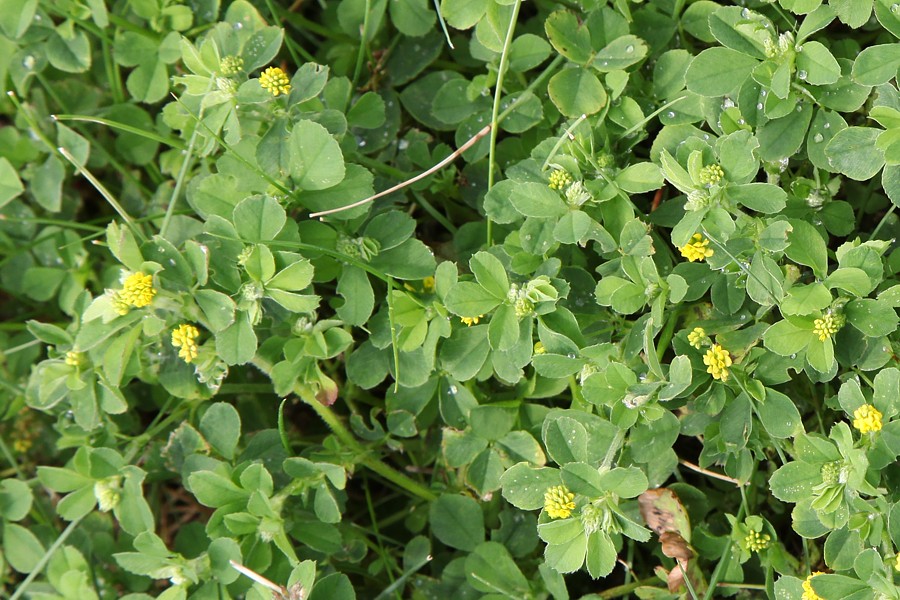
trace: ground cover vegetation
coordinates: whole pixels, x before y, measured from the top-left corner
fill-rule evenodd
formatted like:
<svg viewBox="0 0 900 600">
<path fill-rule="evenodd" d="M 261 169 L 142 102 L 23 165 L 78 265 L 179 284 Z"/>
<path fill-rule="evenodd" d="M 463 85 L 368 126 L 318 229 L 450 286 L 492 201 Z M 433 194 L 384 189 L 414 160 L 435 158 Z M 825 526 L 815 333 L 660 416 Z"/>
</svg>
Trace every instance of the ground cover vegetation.
<svg viewBox="0 0 900 600">
<path fill-rule="evenodd" d="M 1 588 L 11 599 L 473 599 L 662 598 L 900 599 L 900 373 L 898 359 L 900 152 L 900 5 L 888 0 L 783 0 L 736 5 L 705 0 L 317 0 L 0 0 L 0 189 L 0 450 Z"/>
</svg>

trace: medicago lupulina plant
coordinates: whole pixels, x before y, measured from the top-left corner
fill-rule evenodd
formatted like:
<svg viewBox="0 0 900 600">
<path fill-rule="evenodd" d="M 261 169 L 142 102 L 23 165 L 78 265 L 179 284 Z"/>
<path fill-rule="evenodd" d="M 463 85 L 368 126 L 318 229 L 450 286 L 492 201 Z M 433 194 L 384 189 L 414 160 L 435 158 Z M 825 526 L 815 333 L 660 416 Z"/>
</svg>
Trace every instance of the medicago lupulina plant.
<svg viewBox="0 0 900 600">
<path fill-rule="evenodd" d="M 889 0 L 783 0 L 735 5 L 704 0 L 574 0 L 119 1 L 1 0 L 0 79 L 9 91 L 0 105 L 0 285 L 5 323 L 0 327 L 1 587 L 12 599 L 405 598 L 704 598 L 900 599 L 900 375 L 897 343 L 900 128 L 900 9 Z"/>
</svg>

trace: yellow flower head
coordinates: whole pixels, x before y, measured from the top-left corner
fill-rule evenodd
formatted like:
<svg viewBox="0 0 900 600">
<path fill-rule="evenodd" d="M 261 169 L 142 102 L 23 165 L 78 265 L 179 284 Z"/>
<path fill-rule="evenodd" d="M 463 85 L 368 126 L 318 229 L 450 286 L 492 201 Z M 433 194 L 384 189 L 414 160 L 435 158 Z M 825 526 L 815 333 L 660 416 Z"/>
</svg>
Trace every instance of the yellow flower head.
<svg viewBox="0 0 900 600">
<path fill-rule="evenodd" d="M 481 315 L 474 317 L 460 317 L 461 322 L 465 324 L 470 327 L 474 324 L 478 324 L 480 320 L 485 315 Z"/>
<path fill-rule="evenodd" d="M 435 278 L 432 276 L 427 276 L 422 280 L 423 289 L 425 293 L 433 293 L 435 289 Z"/>
<path fill-rule="evenodd" d="M 732 359 L 730 353 L 718 344 L 713 344 L 711 348 L 705 354 L 703 361 L 707 366 L 707 372 L 711 374 L 716 380 L 726 381 L 729 374 L 728 367 L 732 366 Z"/>
<path fill-rule="evenodd" d="M 882 413 L 873 406 L 868 404 L 865 404 L 855 410 L 853 414 L 854 418 L 853 423 L 854 428 L 858 429 L 863 434 L 871 432 L 876 432 L 882 430 Z"/>
<path fill-rule="evenodd" d="M 842 325 L 841 319 L 836 318 L 834 314 L 828 312 L 821 318 L 814 319 L 814 327 L 813 331 L 818 337 L 820 341 L 824 341 L 839 331 Z"/>
<path fill-rule="evenodd" d="M 286 95 L 291 91 L 291 87 L 289 79 L 287 75 L 281 68 L 275 67 L 269 67 L 260 75 L 259 80 L 260 86 L 276 97 L 282 94 Z"/>
<path fill-rule="evenodd" d="M 147 275 L 141 272 L 137 272 L 127 277 L 124 282 L 122 290 L 117 292 L 113 304 L 115 308 L 134 306 L 138 308 L 146 306 L 150 304 L 157 292 L 153 286 L 153 280 L 151 275 Z"/>
<path fill-rule="evenodd" d="M 65 358 L 65 364 L 75 367 L 80 367 L 83 363 L 83 356 L 81 352 L 71 350 L 66 353 Z"/>
<path fill-rule="evenodd" d="M 561 169 L 556 169 L 549 176 L 549 188 L 556 190 L 562 190 L 573 182 L 572 176 L 567 172 Z"/>
<path fill-rule="evenodd" d="M 721 166 L 717 164 L 709 165 L 702 168 L 699 173 L 699 179 L 702 185 L 714 185 L 719 183 L 724 177 L 724 172 Z"/>
<path fill-rule="evenodd" d="M 819 571 L 811 573 L 802 584 L 803 594 L 800 600 L 823 600 L 812 588 L 811 584 L 811 580 L 816 576 L 824 574 L 823 572 L 817 572 Z"/>
<path fill-rule="evenodd" d="M 706 334 L 704 329 L 700 327 L 695 327 L 688 335 L 688 340 L 690 345 L 695 348 L 700 349 L 703 341 L 706 339 Z"/>
<path fill-rule="evenodd" d="M 539 341 L 534 344 L 533 351 L 535 355 L 545 354 L 546 350 L 542 342 L 540 341 Z"/>
<path fill-rule="evenodd" d="M 758 552 L 768 547 L 771 540 L 770 534 L 761 534 L 755 531 L 751 530 L 745 538 L 744 543 L 751 552 Z"/>
<path fill-rule="evenodd" d="M 195 341 L 199 334 L 198 330 L 195 326 L 188 324 L 181 324 L 172 332 L 171 341 L 173 346 L 180 349 L 178 355 L 187 363 L 191 363 L 198 354 L 198 347 Z"/>
<path fill-rule="evenodd" d="M 575 508 L 574 498 L 574 494 L 569 491 L 567 487 L 560 485 L 548 488 L 544 497 L 545 498 L 544 509 L 550 517 L 555 519 L 562 518 L 567 518 L 571 516 L 572 512 Z"/>
<path fill-rule="evenodd" d="M 702 261 L 707 258 L 713 256 L 714 252 L 709 246 L 710 240 L 703 237 L 700 233 L 692 235 L 691 241 L 680 249 L 682 256 L 691 262 L 698 261 Z"/>
</svg>

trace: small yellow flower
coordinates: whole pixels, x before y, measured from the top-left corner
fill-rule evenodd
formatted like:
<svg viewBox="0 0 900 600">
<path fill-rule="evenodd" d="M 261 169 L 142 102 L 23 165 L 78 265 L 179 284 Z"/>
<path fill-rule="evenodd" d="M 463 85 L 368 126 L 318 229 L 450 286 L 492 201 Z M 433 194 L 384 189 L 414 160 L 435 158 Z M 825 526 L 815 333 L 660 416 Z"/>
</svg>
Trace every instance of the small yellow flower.
<svg viewBox="0 0 900 600">
<path fill-rule="evenodd" d="M 894 567 L 896 571 L 900 572 L 900 554 L 899 552 L 895 558 Z"/>
<path fill-rule="evenodd" d="M 882 413 L 873 406 L 865 403 L 864 405 L 856 409 L 853 414 L 854 418 L 853 423 L 854 428 L 858 429 L 863 434 L 871 432 L 876 432 L 882 430 Z"/>
<path fill-rule="evenodd" d="M 539 341 L 534 344 L 533 353 L 536 355 L 545 354 L 546 350 L 542 342 Z"/>
<path fill-rule="evenodd" d="M 435 289 L 435 280 L 433 276 L 428 276 L 423 279 L 422 283 L 424 292 L 427 293 L 433 293 Z"/>
<path fill-rule="evenodd" d="M 825 600 L 817 594 L 812 588 L 811 584 L 811 580 L 816 576 L 826 574 L 818 571 L 810 574 L 802 584 L 803 594 L 800 600 Z"/>
<path fill-rule="evenodd" d="M 557 519 L 570 517 L 575 507 L 574 499 L 575 495 L 569 491 L 567 487 L 561 485 L 551 487 L 546 491 L 544 509 L 551 518 Z"/>
<path fill-rule="evenodd" d="M 702 185 L 714 185 L 719 183 L 724 177 L 724 172 L 721 166 L 717 164 L 709 165 L 702 168 L 699 173 L 699 179 Z"/>
<path fill-rule="evenodd" d="M 698 261 L 702 261 L 707 258 L 713 256 L 714 252 L 709 246 L 710 240 L 703 237 L 700 233 L 692 235 L 691 241 L 680 249 L 682 256 L 691 262 Z"/>
<path fill-rule="evenodd" d="M 744 543 L 751 552 L 758 552 L 768 547 L 771 540 L 770 534 L 761 534 L 755 531 L 751 530 L 745 538 Z"/>
<path fill-rule="evenodd" d="M 711 348 L 705 354 L 703 361 L 707 366 L 707 372 L 711 374 L 713 378 L 725 382 L 729 374 L 728 367 L 732 366 L 732 359 L 729 352 L 721 347 L 719 344 L 713 344 Z"/>
<path fill-rule="evenodd" d="M 470 327 L 475 324 L 478 324 L 480 320 L 485 315 L 481 315 L 474 317 L 460 317 L 460 321 Z"/>
<path fill-rule="evenodd" d="M 572 176 L 567 172 L 558 168 L 549 174 L 549 188 L 556 190 L 562 190 L 573 182 Z"/>
<path fill-rule="evenodd" d="M 148 275 L 141 272 L 137 272 L 127 277 L 123 284 L 123 288 L 117 292 L 113 303 L 116 308 L 133 306 L 138 308 L 146 306 L 150 304 L 157 292 L 153 285 L 152 275 Z"/>
<path fill-rule="evenodd" d="M 282 94 L 286 95 L 291 91 L 291 87 L 289 79 L 287 75 L 281 68 L 275 67 L 269 67 L 260 75 L 259 80 L 260 86 L 276 97 Z"/>
<path fill-rule="evenodd" d="M 839 319 L 835 317 L 832 313 L 828 312 L 821 318 L 814 319 L 814 327 L 813 332 L 817 335 L 819 340 L 824 342 L 827 339 L 839 331 L 842 324 Z"/>
<path fill-rule="evenodd" d="M 192 325 L 188 324 L 181 324 L 172 332 L 171 341 L 173 346 L 180 349 L 178 355 L 181 358 L 187 363 L 191 363 L 198 354 L 198 347 L 195 341 L 199 334 L 198 329 Z"/>
<path fill-rule="evenodd" d="M 65 364 L 75 367 L 80 367 L 83 363 L 83 356 L 81 352 L 71 350 L 66 353 L 65 358 Z"/>
<path fill-rule="evenodd" d="M 690 345 L 695 348 L 700 349 L 704 340 L 706 339 L 706 334 L 704 329 L 700 327 L 695 327 L 688 335 L 688 340 Z"/>
</svg>

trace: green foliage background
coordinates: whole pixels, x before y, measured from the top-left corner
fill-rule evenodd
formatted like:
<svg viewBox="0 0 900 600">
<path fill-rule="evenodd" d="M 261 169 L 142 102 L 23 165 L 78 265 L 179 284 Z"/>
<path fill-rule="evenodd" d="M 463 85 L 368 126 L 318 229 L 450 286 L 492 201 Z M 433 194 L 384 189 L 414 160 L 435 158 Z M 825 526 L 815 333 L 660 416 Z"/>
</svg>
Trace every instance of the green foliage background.
<svg viewBox="0 0 900 600">
<path fill-rule="evenodd" d="M 900 170 L 900 5 L 887 0 L 782 0 L 734 5 L 703 0 L 451 0 L 235 1 L 205 0 L 0 0 L 0 81 L 9 92 L 0 102 L 0 311 L 0 449 L 1 587 L 12 599 L 415 598 L 708 598 L 900 599 L 900 371 L 897 366 Z M 448 158 L 446 166 L 374 201 L 337 211 L 409 179 Z M 275 94 L 260 73 L 280 68 L 291 80 Z M 197 327 L 196 347 L 171 343 L 181 324 Z"/>
</svg>

